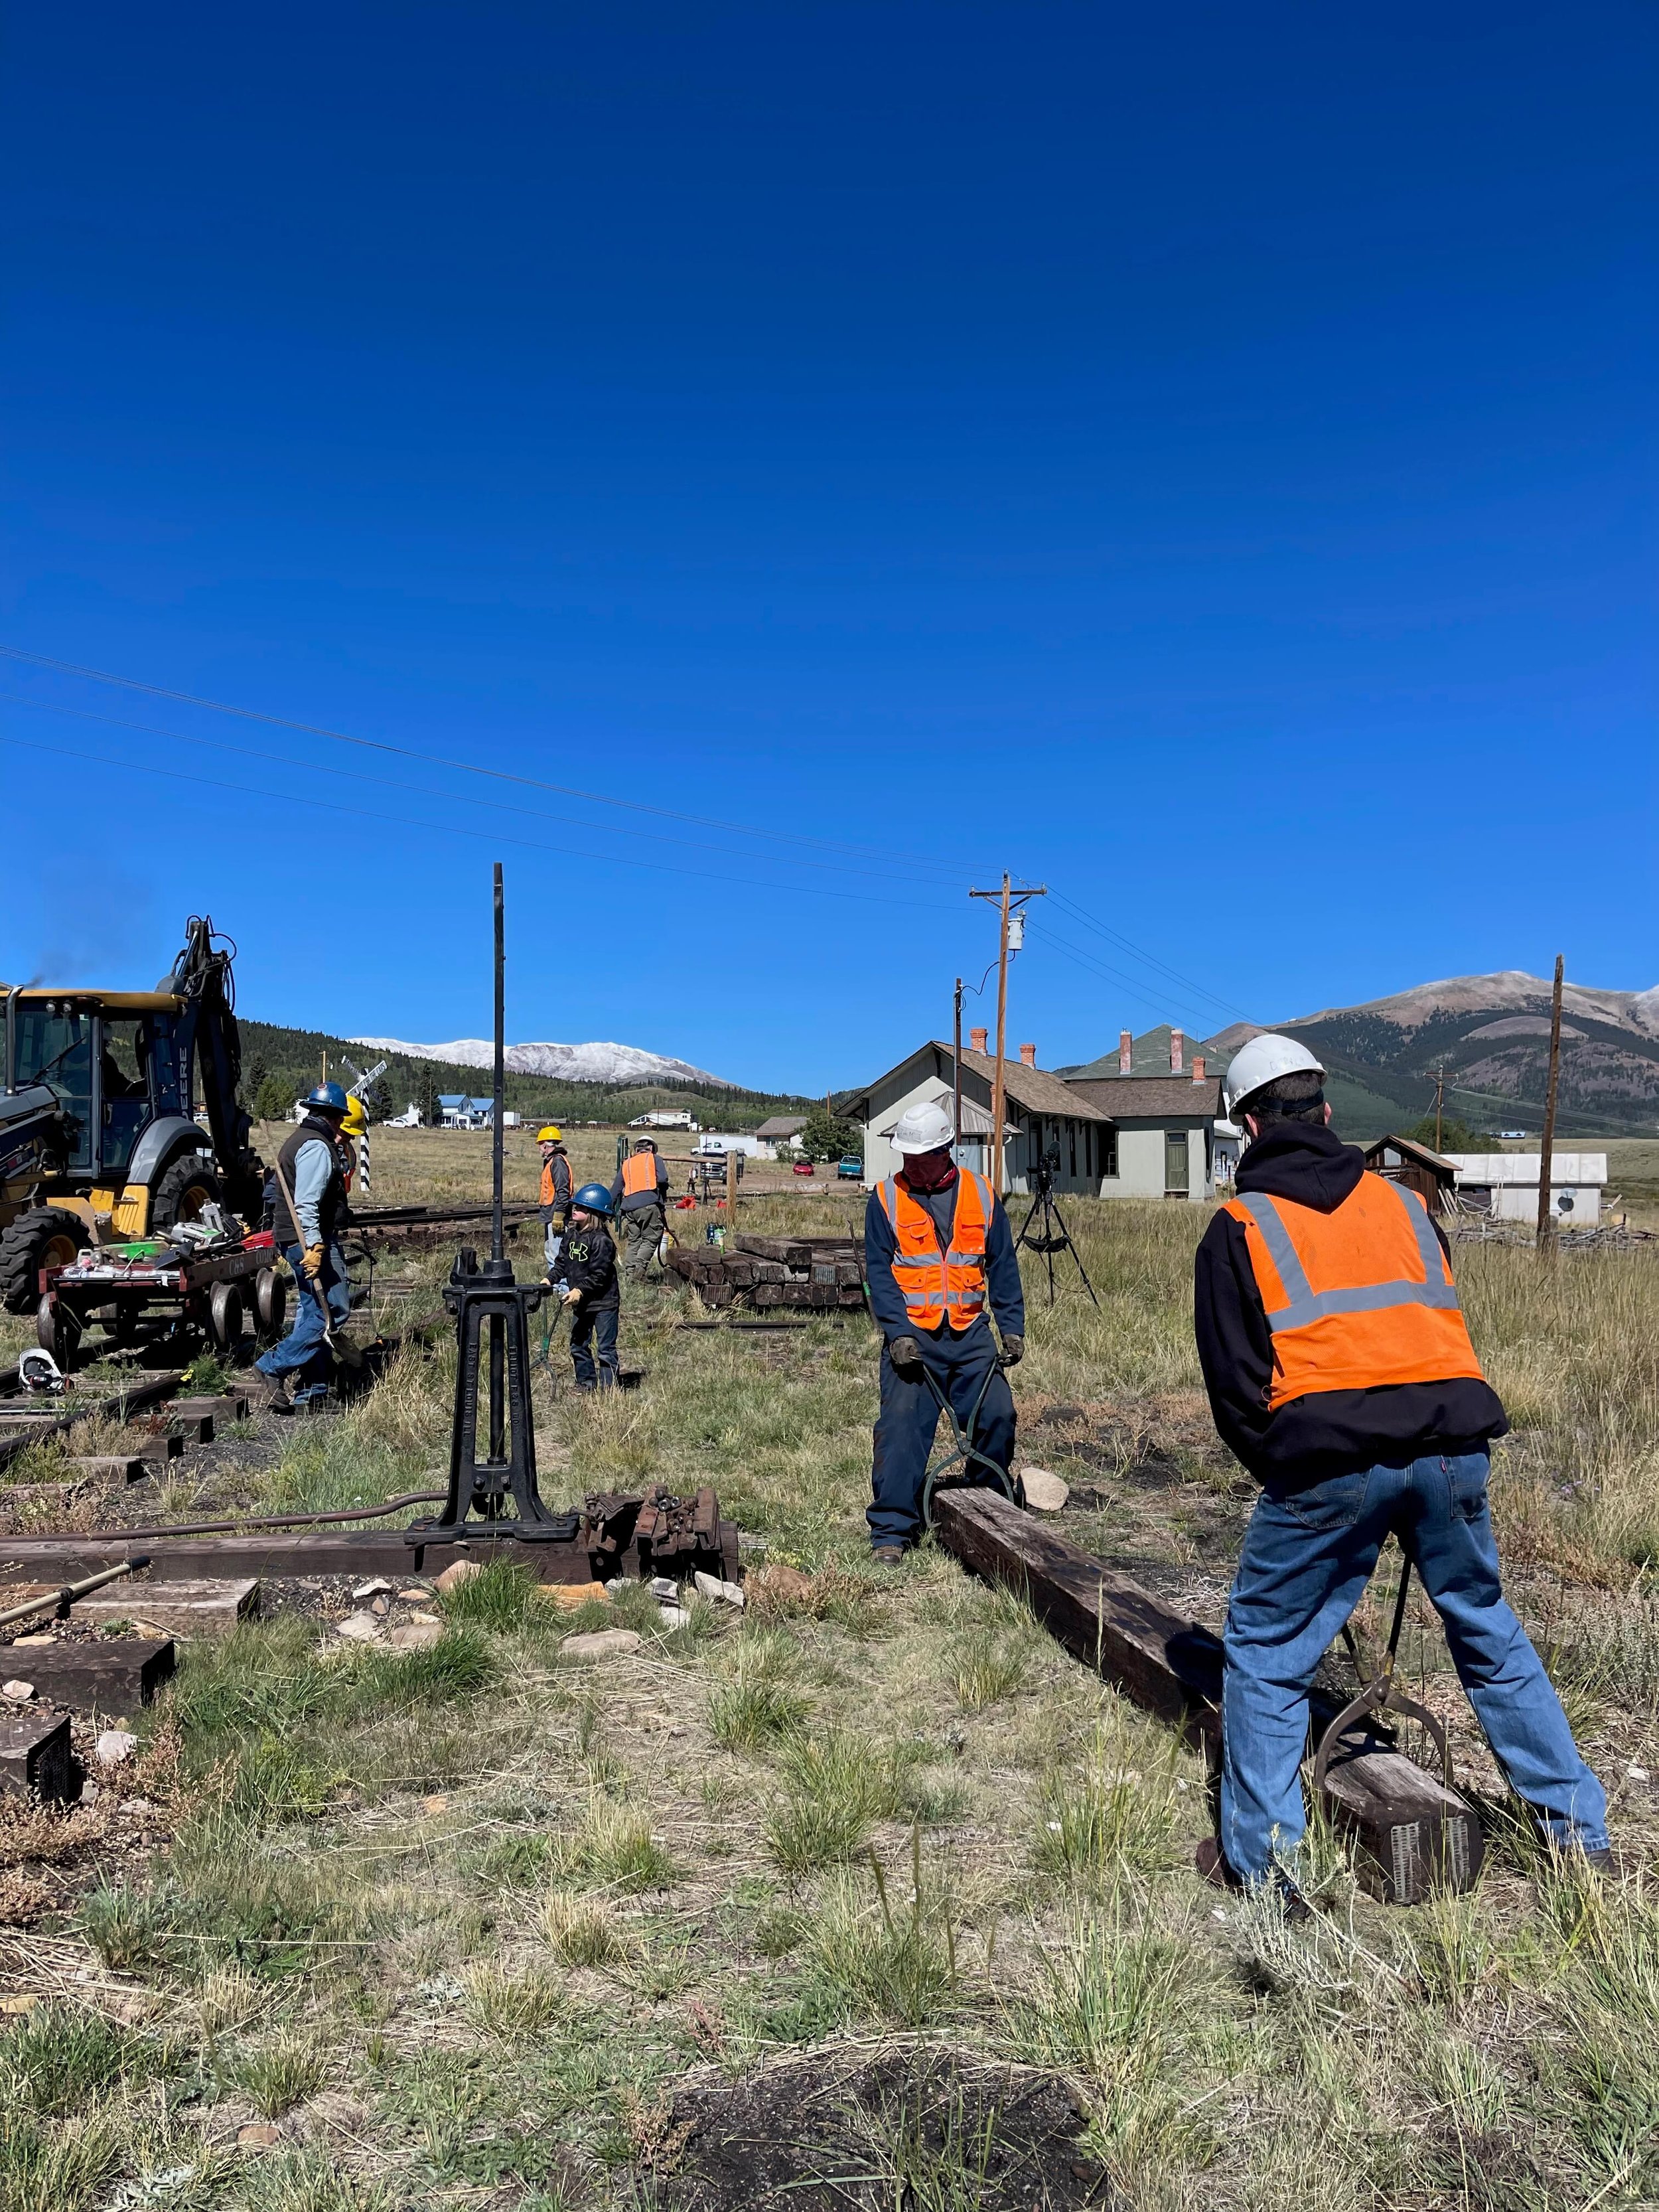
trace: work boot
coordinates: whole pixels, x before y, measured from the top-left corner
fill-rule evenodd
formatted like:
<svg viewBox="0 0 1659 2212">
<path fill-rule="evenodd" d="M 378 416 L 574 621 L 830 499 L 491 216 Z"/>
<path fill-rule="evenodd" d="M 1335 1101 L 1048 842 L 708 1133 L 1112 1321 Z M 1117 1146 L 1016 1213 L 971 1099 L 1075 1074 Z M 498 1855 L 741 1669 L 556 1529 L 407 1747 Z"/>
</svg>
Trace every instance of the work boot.
<svg viewBox="0 0 1659 2212">
<path fill-rule="evenodd" d="M 1194 1869 L 1202 1879 L 1216 1888 L 1242 1894 L 1249 1887 L 1227 1860 L 1218 1838 L 1206 1837 L 1199 1843 L 1194 1856 Z M 1260 1887 L 1261 1890 L 1278 1898 L 1288 1924 L 1300 1924 L 1311 1917 L 1311 1909 L 1300 1892 L 1281 1869 L 1276 1868 Z"/>
<path fill-rule="evenodd" d="M 906 1548 L 902 1544 L 889 1544 L 875 1546 L 872 1553 L 872 1563 L 878 1566 L 889 1569 L 896 1568 L 902 1565 L 906 1553 Z"/>
<path fill-rule="evenodd" d="M 265 1378 L 266 1394 L 264 1402 L 265 1410 L 276 1415 L 286 1417 L 291 1415 L 295 1410 L 290 1374 L 285 1373 L 277 1376 Z"/>
</svg>

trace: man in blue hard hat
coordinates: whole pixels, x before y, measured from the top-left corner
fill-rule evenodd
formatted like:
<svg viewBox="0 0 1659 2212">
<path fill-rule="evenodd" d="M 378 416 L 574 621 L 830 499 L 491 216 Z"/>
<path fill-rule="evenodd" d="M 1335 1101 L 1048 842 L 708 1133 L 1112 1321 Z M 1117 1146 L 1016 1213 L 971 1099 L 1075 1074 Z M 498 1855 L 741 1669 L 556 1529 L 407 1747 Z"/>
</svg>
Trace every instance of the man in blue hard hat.
<svg viewBox="0 0 1659 2212">
<path fill-rule="evenodd" d="M 296 1293 L 291 1328 L 287 1337 L 260 1357 L 256 1366 L 276 1386 L 270 1403 L 276 1413 L 316 1408 L 327 1401 L 331 1361 L 327 1333 L 347 1323 L 350 1314 L 349 1285 L 339 1237 L 347 1213 L 347 1191 L 341 1132 L 350 1106 L 346 1092 L 331 1080 L 315 1086 L 303 1102 L 305 1116 L 283 1146 L 270 1185 L 273 1232 L 295 1277 Z"/>
<path fill-rule="evenodd" d="M 612 1194 L 604 1184 L 593 1181 L 576 1189 L 559 1260 L 563 1302 L 571 1313 L 570 1345 L 576 1388 L 584 1392 L 616 1387 L 619 1379 L 617 1343 L 620 1305 L 616 1245 L 608 1226 L 612 1209 Z"/>
</svg>

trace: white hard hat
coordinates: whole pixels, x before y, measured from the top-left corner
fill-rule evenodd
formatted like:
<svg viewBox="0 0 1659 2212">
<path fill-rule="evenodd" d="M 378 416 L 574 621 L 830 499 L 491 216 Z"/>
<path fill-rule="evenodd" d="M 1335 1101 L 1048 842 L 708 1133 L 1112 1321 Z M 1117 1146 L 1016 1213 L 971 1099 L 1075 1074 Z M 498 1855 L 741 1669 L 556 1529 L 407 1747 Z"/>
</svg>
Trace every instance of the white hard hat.
<svg viewBox="0 0 1659 2212">
<path fill-rule="evenodd" d="M 1280 1077 L 1297 1073 L 1313 1073 L 1322 1077 L 1326 1070 L 1308 1048 L 1292 1038 L 1276 1033 L 1262 1032 L 1246 1043 L 1231 1061 L 1224 1082 L 1224 1102 L 1229 1117 L 1255 1092 Z"/>
<path fill-rule="evenodd" d="M 922 1154 L 945 1147 L 953 1142 L 955 1135 L 951 1118 L 940 1103 L 930 1101 L 908 1108 L 897 1122 L 891 1139 L 895 1149 L 903 1155 Z"/>
</svg>

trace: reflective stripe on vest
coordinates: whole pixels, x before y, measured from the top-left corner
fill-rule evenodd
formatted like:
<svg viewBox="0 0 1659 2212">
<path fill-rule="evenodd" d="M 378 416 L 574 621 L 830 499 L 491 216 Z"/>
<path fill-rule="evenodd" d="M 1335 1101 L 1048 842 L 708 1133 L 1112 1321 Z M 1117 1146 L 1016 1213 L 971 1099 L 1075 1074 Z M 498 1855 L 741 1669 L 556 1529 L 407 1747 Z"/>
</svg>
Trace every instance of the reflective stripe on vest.
<svg viewBox="0 0 1659 2212">
<path fill-rule="evenodd" d="M 654 1152 L 645 1152 L 634 1153 L 624 1164 L 622 1174 L 622 1190 L 624 1197 L 649 1193 L 654 1195 L 658 1188 L 658 1159 Z"/>
<path fill-rule="evenodd" d="M 1374 1312 L 1403 1305 L 1458 1310 L 1457 1294 L 1445 1267 L 1443 1253 L 1420 1200 L 1402 1194 L 1424 1267 L 1424 1279 L 1405 1279 L 1380 1284 L 1315 1291 L 1273 1199 L 1252 1194 L 1241 1196 L 1237 1202 L 1249 1213 L 1262 1236 L 1291 1303 L 1267 1316 L 1273 1332 L 1300 1328 L 1328 1315 Z"/>
<path fill-rule="evenodd" d="M 984 1255 L 992 1215 L 992 1201 L 989 1183 L 971 1170 L 959 1170 L 951 1218 L 951 1245 L 941 1252 L 933 1214 L 890 1176 L 878 1186 L 883 1206 L 894 1228 L 896 1248 L 891 1264 L 910 1319 L 921 1328 L 934 1328 L 945 1319 L 957 1331 L 968 1328 L 983 1310 L 985 1301 Z M 963 1197 L 971 1190 L 979 1220 L 963 1220 Z M 979 1243 L 957 1243 L 958 1236 L 977 1233 Z"/>
<path fill-rule="evenodd" d="M 1415 1194 L 1367 1171 L 1347 1198 L 1329 1213 L 1258 1194 L 1241 1194 L 1224 1208 L 1246 1227 L 1247 1248 L 1273 1340 L 1273 1373 L 1267 1394 L 1270 1409 L 1310 1394 L 1482 1377 L 1447 1261 L 1425 1206 Z"/>
</svg>

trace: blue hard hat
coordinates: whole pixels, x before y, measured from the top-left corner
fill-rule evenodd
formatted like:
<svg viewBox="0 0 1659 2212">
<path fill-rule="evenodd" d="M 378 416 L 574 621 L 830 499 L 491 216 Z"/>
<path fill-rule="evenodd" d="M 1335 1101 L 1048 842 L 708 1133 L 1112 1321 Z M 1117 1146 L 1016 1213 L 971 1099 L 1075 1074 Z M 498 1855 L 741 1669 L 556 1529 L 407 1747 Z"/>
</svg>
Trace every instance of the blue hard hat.
<svg viewBox="0 0 1659 2212">
<path fill-rule="evenodd" d="M 574 1194 L 573 1204 L 585 1211 L 609 1218 L 611 1212 L 611 1194 L 609 1187 L 597 1182 L 590 1182 L 579 1188 Z"/>
<path fill-rule="evenodd" d="M 332 1080 L 317 1085 L 307 1095 L 303 1103 L 308 1107 L 331 1109 L 343 1115 L 349 1110 L 349 1103 L 345 1090 Z"/>
</svg>

